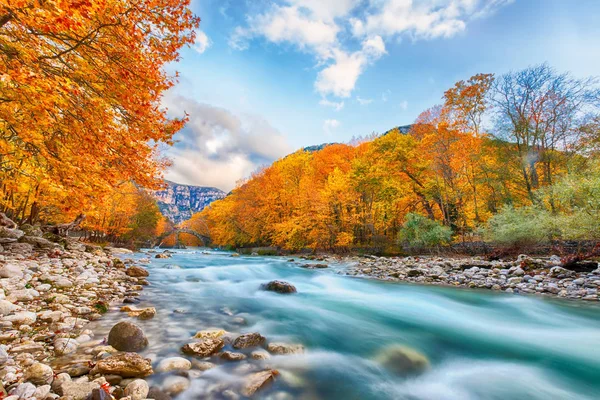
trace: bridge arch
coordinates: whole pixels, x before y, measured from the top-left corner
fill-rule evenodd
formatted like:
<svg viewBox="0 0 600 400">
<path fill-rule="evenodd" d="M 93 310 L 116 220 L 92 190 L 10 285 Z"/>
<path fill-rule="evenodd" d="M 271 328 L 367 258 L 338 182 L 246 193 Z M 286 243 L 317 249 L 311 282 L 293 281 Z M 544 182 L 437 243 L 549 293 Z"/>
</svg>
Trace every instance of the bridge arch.
<svg viewBox="0 0 600 400">
<path fill-rule="evenodd" d="M 183 233 L 191 235 L 201 240 L 204 246 L 208 247 L 210 243 L 210 237 L 203 235 L 196 231 L 192 229 L 186 228 L 175 228 L 170 231 L 165 233 L 158 238 L 158 247 L 161 247 L 163 241 L 168 237 L 174 234 L 176 235 L 176 241 L 175 246 L 176 248 L 180 246 L 180 234 Z"/>
</svg>

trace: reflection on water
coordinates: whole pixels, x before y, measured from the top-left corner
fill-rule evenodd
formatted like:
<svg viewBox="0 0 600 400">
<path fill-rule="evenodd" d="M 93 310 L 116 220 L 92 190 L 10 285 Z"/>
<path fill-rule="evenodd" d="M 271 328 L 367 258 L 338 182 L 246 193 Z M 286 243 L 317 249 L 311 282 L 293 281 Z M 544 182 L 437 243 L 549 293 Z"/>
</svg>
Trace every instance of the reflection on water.
<svg viewBox="0 0 600 400">
<path fill-rule="evenodd" d="M 337 275 L 344 265 L 335 265 L 325 270 L 305 270 L 283 258 L 271 257 L 230 257 L 226 252 L 179 249 L 171 259 L 153 259 L 149 266 L 151 286 L 143 291 L 141 306 L 151 305 L 157 308 L 156 318 L 137 322 L 149 336 L 150 346 L 143 354 L 156 360 L 181 355 L 179 350 L 199 330 L 215 327 L 236 333 L 259 332 L 270 341 L 301 343 L 308 349 L 305 355 L 279 356 L 264 361 L 220 362 L 218 367 L 195 376 L 190 389 L 179 395 L 178 399 L 195 399 L 207 394 L 220 393 L 229 386 L 235 386 L 252 367 L 272 367 L 281 371 L 276 383 L 260 394 L 260 398 L 456 400 L 485 399 L 599 399 L 600 394 L 600 307 L 593 304 L 564 302 L 550 299 L 446 288 L 384 283 Z M 394 345 L 407 346 L 426 355 L 432 367 L 422 375 L 396 376 L 374 360 L 381 350 Z M 297 286 L 298 294 L 282 295 L 260 290 L 260 284 L 275 279 L 284 280 Z M 124 318 L 124 314 L 114 313 L 102 322 L 104 334 L 112 327 L 110 319 Z M 148 379 L 158 385 L 166 378 L 159 374 Z"/>
</svg>

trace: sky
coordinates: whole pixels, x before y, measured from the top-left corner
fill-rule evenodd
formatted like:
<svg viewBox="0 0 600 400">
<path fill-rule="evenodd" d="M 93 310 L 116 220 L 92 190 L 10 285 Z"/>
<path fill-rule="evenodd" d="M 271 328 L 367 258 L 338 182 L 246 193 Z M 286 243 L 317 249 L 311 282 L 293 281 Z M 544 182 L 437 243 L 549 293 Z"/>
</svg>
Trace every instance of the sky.
<svg viewBox="0 0 600 400">
<path fill-rule="evenodd" d="M 217 187 L 228 192 L 253 172 L 302 147 L 331 142 L 348 142 L 353 138 L 384 132 L 396 126 L 410 124 L 422 111 L 441 102 L 442 94 L 455 83 L 478 73 L 501 74 L 546 62 L 561 72 L 569 72 L 580 78 L 600 74 L 600 0 L 192 0 L 192 10 L 202 19 L 194 45 L 183 50 L 181 60 L 168 68 L 181 74 L 178 85 L 167 93 L 163 101 L 171 117 L 189 113 L 189 124 L 175 136 L 176 144 L 164 152 L 173 162 L 165 177 L 178 183 Z"/>
</svg>

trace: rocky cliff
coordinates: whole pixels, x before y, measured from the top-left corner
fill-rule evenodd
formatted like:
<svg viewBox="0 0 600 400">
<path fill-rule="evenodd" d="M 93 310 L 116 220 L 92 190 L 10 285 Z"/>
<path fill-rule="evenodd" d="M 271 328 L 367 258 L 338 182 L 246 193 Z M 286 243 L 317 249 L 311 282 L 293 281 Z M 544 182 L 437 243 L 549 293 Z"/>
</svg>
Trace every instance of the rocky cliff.
<svg viewBox="0 0 600 400">
<path fill-rule="evenodd" d="M 170 181 L 166 181 L 168 187 L 164 190 L 153 192 L 161 211 L 164 215 L 176 224 L 189 219 L 193 213 L 201 211 L 207 206 L 214 201 L 225 197 L 226 193 L 219 189 L 211 187 L 204 187 L 178 184 Z"/>
</svg>

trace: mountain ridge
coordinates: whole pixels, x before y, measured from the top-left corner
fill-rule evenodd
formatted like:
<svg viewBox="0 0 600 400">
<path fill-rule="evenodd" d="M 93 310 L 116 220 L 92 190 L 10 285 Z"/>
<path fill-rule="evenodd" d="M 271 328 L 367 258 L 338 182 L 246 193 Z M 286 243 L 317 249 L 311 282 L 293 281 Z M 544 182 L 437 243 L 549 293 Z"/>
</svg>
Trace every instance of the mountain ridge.
<svg viewBox="0 0 600 400">
<path fill-rule="evenodd" d="M 227 193 L 215 187 L 200 186 L 176 183 L 165 179 L 167 185 L 166 189 L 154 191 L 153 195 L 156 200 L 160 210 L 163 215 L 176 224 L 178 224 L 190 218 L 195 213 L 201 211 L 214 201 L 225 197 Z"/>
</svg>

